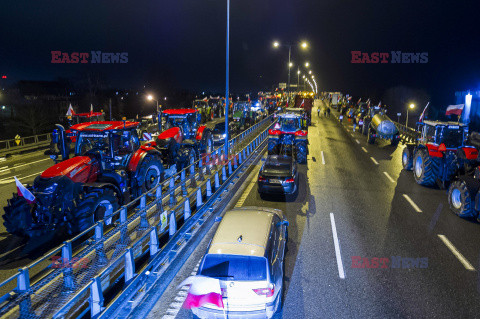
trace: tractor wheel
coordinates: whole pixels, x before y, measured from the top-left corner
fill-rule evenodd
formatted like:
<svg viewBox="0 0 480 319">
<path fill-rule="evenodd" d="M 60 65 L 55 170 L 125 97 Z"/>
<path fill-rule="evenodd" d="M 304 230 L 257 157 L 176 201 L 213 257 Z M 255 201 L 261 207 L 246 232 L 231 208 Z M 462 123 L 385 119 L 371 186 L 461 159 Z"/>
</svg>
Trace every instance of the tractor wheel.
<svg viewBox="0 0 480 319">
<path fill-rule="evenodd" d="M 368 129 L 368 138 L 367 140 L 368 144 L 374 144 L 375 142 L 375 137 L 372 129 Z"/>
<path fill-rule="evenodd" d="M 452 182 L 448 190 L 448 200 L 450 208 L 456 215 L 463 218 L 470 217 L 475 217 L 479 214 L 474 210 L 475 202 L 474 204 L 475 197 L 480 187 L 480 182 L 472 177 L 464 177 L 459 179 Z"/>
<path fill-rule="evenodd" d="M 413 164 L 413 155 L 411 151 L 412 150 L 407 147 L 405 147 L 402 152 L 402 165 L 405 170 L 410 171 L 412 170 Z"/>
<path fill-rule="evenodd" d="M 210 154 L 212 153 L 214 149 L 214 145 L 212 135 L 210 131 L 208 131 L 207 134 L 203 135 L 202 139 L 200 143 L 200 149 L 201 153 L 205 153 Z"/>
<path fill-rule="evenodd" d="M 428 153 L 426 149 L 420 148 L 422 149 L 417 150 L 414 156 L 413 165 L 414 163 L 414 176 L 417 183 L 423 186 L 431 186 L 435 185 L 437 178 L 439 174 L 439 164 L 437 160 L 431 157 Z"/>
<path fill-rule="evenodd" d="M 307 163 L 307 146 L 305 143 L 301 142 L 296 144 L 296 159 L 298 163 L 303 164 Z"/>
<path fill-rule="evenodd" d="M 3 216 L 4 221 L 3 224 L 8 232 L 17 236 L 22 237 L 28 237 L 26 230 L 29 229 L 32 223 L 31 207 L 25 199 L 17 194 L 13 194 L 13 198 L 8 200 L 8 206 L 4 207 L 5 214 Z"/>
<path fill-rule="evenodd" d="M 161 160 L 153 156 L 148 156 L 141 164 L 137 176 L 137 182 L 142 194 L 147 192 L 159 185 L 163 178 L 163 166 Z M 141 194 L 136 194 L 140 196 Z"/>
<path fill-rule="evenodd" d="M 118 199 L 113 190 L 107 188 L 105 189 L 97 189 L 80 197 L 77 208 L 72 213 L 72 217 L 67 222 L 67 227 L 69 234 L 74 234 L 79 233 L 89 228 L 97 221 L 104 220 L 106 225 L 110 225 L 112 221 L 112 216 L 115 211 L 119 209 Z"/>
</svg>

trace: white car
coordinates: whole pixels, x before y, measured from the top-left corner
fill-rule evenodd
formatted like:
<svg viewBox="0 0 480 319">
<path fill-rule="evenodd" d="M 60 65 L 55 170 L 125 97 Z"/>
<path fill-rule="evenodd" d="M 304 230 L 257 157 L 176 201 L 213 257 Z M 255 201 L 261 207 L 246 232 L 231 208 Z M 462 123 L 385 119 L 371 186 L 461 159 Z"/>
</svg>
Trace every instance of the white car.
<svg viewBox="0 0 480 319">
<path fill-rule="evenodd" d="M 224 309 L 211 304 L 205 304 L 201 307 L 192 309 L 193 315 L 202 318 L 224 318 L 224 310 L 227 318 L 270 318 L 281 309 L 281 305 L 284 270 L 284 257 L 287 239 L 287 229 L 288 223 L 285 219 L 281 210 L 259 207 L 244 207 L 228 211 L 223 217 L 198 270 L 198 274 L 209 277 L 219 279 L 223 298 Z"/>
</svg>

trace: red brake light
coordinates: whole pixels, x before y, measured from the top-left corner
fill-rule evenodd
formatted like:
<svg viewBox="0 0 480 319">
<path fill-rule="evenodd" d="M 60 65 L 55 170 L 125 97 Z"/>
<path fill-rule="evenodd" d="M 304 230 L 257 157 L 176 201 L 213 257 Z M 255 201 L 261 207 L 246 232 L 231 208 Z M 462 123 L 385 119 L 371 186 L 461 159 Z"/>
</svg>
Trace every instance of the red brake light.
<svg viewBox="0 0 480 319">
<path fill-rule="evenodd" d="M 295 132 L 295 136 L 306 136 L 308 134 L 307 131 L 300 130 L 300 131 Z"/>
<path fill-rule="evenodd" d="M 446 150 L 446 145 L 443 143 L 439 145 L 438 150 L 438 151 L 443 152 L 447 151 Z"/>
<path fill-rule="evenodd" d="M 266 181 L 266 179 L 264 177 L 260 176 L 258 177 L 258 181 Z"/>
<path fill-rule="evenodd" d="M 294 178 L 288 178 L 290 179 L 286 179 L 285 182 L 286 183 L 294 183 Z"/>
<path fill-rule="evenodd" d="M 280 130 L 270 129 L 269 132 L 270 135 L 280 135 L 282 132 Z"/>
<path fill-rule="evenodd" d="M 274 293 L 274 285 L 269 285 L 269 287 L 265 288 L 253 289 L 253 290 L 257 295 L 262 296 L 260 295 L 265 295 L 267 297 L 272 297 Z"/>
</svg>

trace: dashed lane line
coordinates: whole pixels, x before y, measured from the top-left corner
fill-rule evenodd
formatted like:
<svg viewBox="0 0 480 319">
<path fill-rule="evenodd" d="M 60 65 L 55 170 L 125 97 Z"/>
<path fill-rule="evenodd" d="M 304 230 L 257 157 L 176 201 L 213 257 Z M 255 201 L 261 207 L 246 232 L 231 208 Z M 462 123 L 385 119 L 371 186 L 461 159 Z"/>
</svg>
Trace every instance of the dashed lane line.
<svg viewBox="0 0 480 319">
<path fill-rule="evenodd" d="M 321 150 L 322 164 L 325 165 L 326 164 L 324 156 L 324 152 L 322 151 Z"/>
<path fill-rule="evenodd" d="M 458 250 L 444 235 L 439 234 L 437 235 L 447 247 L 462 264 L 467 270 L 471 271 L 475 271 L 475 269 L 472 265 Z"/>
<path fill-rule="evenodd" d="M 365 153 L 369 153 L 368 152 L 365 147 L 362 147 L 362 149 Z"/>
<path fill-rule="evenodd" d="M 383 172 L 386 177 L 393 183 L 395 183 L 395 181 L 387 172 Z"/>
<path fill-rule="evenodd" d="M 416 211 L 419 213 L 423 212 L 422 211 L 408 195 L 404 194 L 403 195 L 403 196 L 415 210 Z"/>
<path fill-rule="evenodd" d="M 370 157 L 370 158 L 373 162 L 375 165 L 379 165 L 379 164 L 375 159 L 374 157 Z"/>
<path fill-rule="evenodd" d="M 334 216 L 334 214 L 330 212 L 330 216 L 332 231 L 335 249 L 337 264 L 340 279 L 345 279 L 345 274 L 342 261 L 339 243 Z"/>
<path fill-rule="evenodd" d="M 359 144 L 360 144 L 360 142 L 357 138 L 356 140 L 356 143 Z"/>
</svg>

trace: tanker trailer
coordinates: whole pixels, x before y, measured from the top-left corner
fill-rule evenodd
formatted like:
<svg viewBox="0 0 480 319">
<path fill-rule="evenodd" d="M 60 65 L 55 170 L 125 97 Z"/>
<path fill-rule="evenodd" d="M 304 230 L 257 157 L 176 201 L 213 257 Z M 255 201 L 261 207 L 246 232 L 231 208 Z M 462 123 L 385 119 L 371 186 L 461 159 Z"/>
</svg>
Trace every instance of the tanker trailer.
<svg viewBox="0 0 480 319">
<path fill-rule="evenodd" d="M 400 135 L 398 130 L 394 123 L 384 114 L 378 113 L 373 116 L 368 128 L 368 144 L 374 144 L 376 138 L 379 138 L 391 141 L 391 145 L 395 146 L 399 144 L 400 139 Z"/>
</svg>

